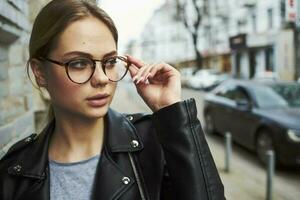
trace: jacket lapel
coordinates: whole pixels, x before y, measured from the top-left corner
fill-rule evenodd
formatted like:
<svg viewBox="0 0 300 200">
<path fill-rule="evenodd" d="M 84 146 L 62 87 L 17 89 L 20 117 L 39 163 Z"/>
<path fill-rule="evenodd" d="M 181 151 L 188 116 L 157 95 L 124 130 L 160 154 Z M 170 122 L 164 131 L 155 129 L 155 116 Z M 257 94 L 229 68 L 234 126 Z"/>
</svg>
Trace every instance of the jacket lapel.
<svg viewBox="0 0 300 200">
<path fill-rule="evenodd" d="M 117 199 L 127 191 L 133 185 L 135 181 L 134 180 L 131 172 L 124 171 L 124 166 L 121 168 L 114 162 L 108 154 L 107 150 L 105 148 L 102 152 L 102 155 L 99 163 L 97 169 L 97 173 L 94 186 L 93 198 L 91 199 L 105 199 L 110 200 Z"/>
<path fill-rule="evenodd" d="M 102 151 L 101 157 L 100 161 L 98 165 L 97 174 L 94 187 L 94 199 L 103 199 L 112 200 L 117 199 L 121 196 L 125 194 L 133 185 L 135 183 L 134 176 L 128 156 L 128 152 L 132 152 L 139 151 L 143 148 L 143 144 L 138 136 L 134 127 L 130 121 L 124 116 L 110 109 L 107 114 L 105 120 L 106 127 L 105 134 L 105 145 Z M 134 141 L 137 142 L 134 146 Z"/>
</svg>

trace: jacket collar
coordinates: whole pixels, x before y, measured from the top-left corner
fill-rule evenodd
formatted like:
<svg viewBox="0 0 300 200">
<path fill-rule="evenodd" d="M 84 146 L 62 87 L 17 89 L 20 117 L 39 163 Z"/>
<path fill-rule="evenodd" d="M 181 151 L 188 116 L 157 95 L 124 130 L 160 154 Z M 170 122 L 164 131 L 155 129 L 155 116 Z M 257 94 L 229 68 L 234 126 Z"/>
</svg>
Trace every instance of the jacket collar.
<svg viewBox="0 0 300 200">
<path fill-rule="evenodd" d="M 50 139 L 55 127 L 55 120 L 52 120 L 43 130 L 32 144 L 25 149 L 20 153 L 18 155 L 13 164 L 9 166 L 8 171 L 9 174 L 41 179 L 45 178 L 45 170 L 48 165 L 48 151 Z M 110 108 L 105 116 L 105 139 L 104 144 L 110 152 L 131 152 L 138 151 L 144 148 L 141 139 L 139 138 L 133 125 L 125 116 L 111 109 Z"/>
<path fill-rule="evenodd" d="M 125 116 L 111 109 L 109 109 L 107 114 L 105 118 L 106 129 L 105 131 L 107 139 L 105 142 L 106 143 L 109 150 L 109 151 L 114 152 L 132 152 L 142 150 L 143 146 L 142 142 L 138 135 L 134 126 Z"/>
</svg>

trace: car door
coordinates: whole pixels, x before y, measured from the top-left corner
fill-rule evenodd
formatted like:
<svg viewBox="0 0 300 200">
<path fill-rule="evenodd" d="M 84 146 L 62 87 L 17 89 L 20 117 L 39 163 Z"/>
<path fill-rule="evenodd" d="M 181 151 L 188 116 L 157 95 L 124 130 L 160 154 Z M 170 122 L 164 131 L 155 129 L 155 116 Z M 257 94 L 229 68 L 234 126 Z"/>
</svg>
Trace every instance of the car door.
<svg viewBox="0 0 300 200">
<path fill-rule="evenodd" d="M 230 114 L 230 129 L 234 140 L 240 144 L 247 147 L 251 148 L 252 143 L 252 136 L 253 130 L 255 127 L 256 122 L 257 124 L 257 119 L 252 111 L 253 103 L 253 101 L 250 96 L 246 89 L 240 86 L 237 86 L 233 92 L 233 98 L 235 102 L 235 105 Z"/>
<path fill-rule="evenodd" d="M 222 134 L 226 133 L 226 132 L 230 131 L 230 116 L 232 112 L 232 110 L 235 105 L 235 103 L 233 99 L 233 92 L 236 86 L 234 83 L 228 83 L 226 84 L 225 84 L 216 91 L 215 96 L 216 96 L 214 104 L 213 115 L 215 127 L 217 131 L 218 132 Z"/>
</svg>

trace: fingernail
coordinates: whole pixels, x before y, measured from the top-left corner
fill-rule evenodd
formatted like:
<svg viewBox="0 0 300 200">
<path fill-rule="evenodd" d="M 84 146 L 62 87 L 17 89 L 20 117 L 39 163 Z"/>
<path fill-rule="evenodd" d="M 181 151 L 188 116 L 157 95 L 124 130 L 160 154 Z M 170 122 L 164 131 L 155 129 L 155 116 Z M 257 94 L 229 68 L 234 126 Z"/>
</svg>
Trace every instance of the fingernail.
<svg viewBox="0 0 300 200">
<path fill-rule="evenodd" d="M 137 76 L 134 76 L 133 78 L 133 82 L 135 82 L 137 78 Z"/>
<path fill-rule="evenodd" d="M 144 79 L 142 78 L 144 77 L 140 77 L 141 78 L 137 81 L 136 85 L 137 84 Z"/>
<path fill-rule="evenodd" d="M 148 78 L 151 74 L 150 72 L 146 77 L 145 79 L 149 79 Z"/>
</svg>

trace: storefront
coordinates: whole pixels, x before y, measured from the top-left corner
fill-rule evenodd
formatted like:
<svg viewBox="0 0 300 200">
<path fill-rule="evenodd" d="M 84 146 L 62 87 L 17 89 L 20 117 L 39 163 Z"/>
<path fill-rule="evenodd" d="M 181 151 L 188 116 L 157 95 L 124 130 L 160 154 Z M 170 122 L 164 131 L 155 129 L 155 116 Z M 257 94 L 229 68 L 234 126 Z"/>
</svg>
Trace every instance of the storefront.
<svg viewBox="0 0 300 200">
<path fill-rule="evenodd" d="M 266 71 L 276 72 L 275 59 L 275 36 L 269 37 L 266 35 L 248 34 L 240 34 L 230 38 L 231 57 L 232 65 L 232 73 L 235 77 L 247 79 L 255 77 L 257 74 L 262 73 Z"/>
<path fill-rule="evenodd" d="M 240 34 L 229 38 L 230 47 L 231 51 L 232 75 L 237 78 L 249 78 L 249 64 L 248 60 L 249 60 L 248 56 L 247 41 L 246 43 L 247 35 L 245 34 Z"/>
</svg>

